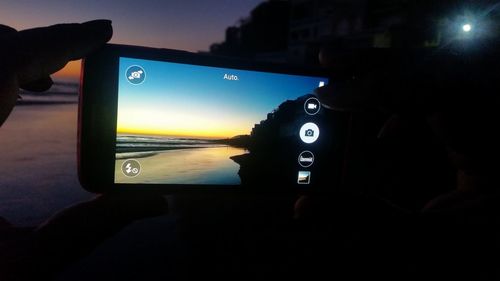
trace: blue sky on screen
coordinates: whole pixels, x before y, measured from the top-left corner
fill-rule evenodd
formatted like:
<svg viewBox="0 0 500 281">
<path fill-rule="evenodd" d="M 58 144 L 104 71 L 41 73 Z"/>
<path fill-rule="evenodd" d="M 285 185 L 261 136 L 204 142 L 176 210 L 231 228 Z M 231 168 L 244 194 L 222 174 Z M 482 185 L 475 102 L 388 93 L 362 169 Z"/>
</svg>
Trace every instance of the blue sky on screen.
<svg viewBox="0 0 500 281">
<path fill-rule="evenodd" d="M 119 69 L 118 133 L 133 133 L 184 136 L 211 137 L 229 137 L 241 134 L 248 134 L 254 124 L 266 119 L 266 115 L 286 100 L 292 100 L 312 92 L 325 78 L 292 75 L 202 66 L 127 58 L 121 58 Z M 135 65 L 145 70 L 145 80 L 140 84 L 136 85 L 129 82 L 126 73 L 128 68 Z M 225 74 L 229 78 L 233 80 L 224 79 Z"/>
</svg>

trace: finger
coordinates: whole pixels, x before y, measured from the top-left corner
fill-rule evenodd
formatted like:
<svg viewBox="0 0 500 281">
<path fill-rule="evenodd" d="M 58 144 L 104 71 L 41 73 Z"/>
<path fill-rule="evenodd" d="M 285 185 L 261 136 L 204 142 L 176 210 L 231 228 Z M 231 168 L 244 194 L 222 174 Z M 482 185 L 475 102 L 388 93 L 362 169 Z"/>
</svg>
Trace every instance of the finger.
<svg viewBox="0 0 500 281">
<path fill-rule="evenodd" d="M 340 109 L 335 107 L 333 99 L 334 92 L 333 94 L 333 85 L 326 85 L 315 90 L 314 94 L 318 99 L 320 102 L 322 107 L 329 109 L 338 110 L 342 110 Z"/>
<path fill-rule="evenodd" d="M 333 67 L 334 63 L 334 52 L 332 47 L 328 46 L 323 46 L 320 51 L 319 54 L 319 61 L 322 66 L 326 68 L 330 68 Z"/>
<path fill-rule="evenodd" d="M 102 204 L 107 206 L 107 208 L 114 210 L 110 215 L 130 221 L 167 214 L 168 212 L 168 204 L 166 200 L 163 196 L 156 194 L 134 194 L 136 193 L 129 194 L 126 193 L 122 194 L 109 194 L 101 196 Z"/>
<path fill-rule="evenodd" d="M 14 73 L 5 69 L 0 69 L 0 127 L 9 115 L 13 108 L 17 100 L 18 95 L 19 91 L 19 86 L 16 78 Z"/>
<path fill-rule="evenodd" d="M 3 35 L 8 34 L 12 34 L 16 32 L 17 32 L 16 29 L 13 28 L 5 25 L 0 24 L 0 36 Z"/>
<path fill-rule="evenodd" d="M 382 127 L 379 131 L 377 138 L 382 139 L 386 138 L 392 134 L 393 134 L 402 130 L 407 125 L 404 119 L 402 119 L 399 115 L 395 114 L 393 114 L 389 119 L 385 121 L 384 125 Z"/>
<path fill-rule="evenodd" d="M 376 87 L 373 86 L 372 79 L 368 76 L 366 76 L 361 78 L 353 77 L 343 80 L 330 82 L 329 85 L 322 87 L 316 89 L 314 93 L 320 101 L 323 107 L 337 111 L 344 112 L 356 112 L 379 107 L 381 103 L 377 96 Z"/>
<path fill-rule="evenodd" d="M 153 194 L 108 194 L 97 197 L 90 201 L 81 203 L 63 210 L 50 219 L 39 228 L 39 232 L 50 232 L 54 230 L 69 231 L 74 228 L 85 228 L 99 226 L 99 228 L 114 229 L 118 228 L 135 220 L 165 214 L 168 210 L 168 205 L 166 201 L 162 196 Z"/>
<path fill-rule="evenodd" d="M 376 78 L 381 76 L 381 71 L 383 68 L 379 66 L 384 63 L 377 57 L 383 57 L 388 56 L 383 52 L 376 52 L 368 50 L 360 50 L 352 51 L 336 48 L 331 45 L 326 45 L 321 48 L 319 55 L 320 64 L 331 72 L 332 79 L 327 86 L 316 89 L 315 94 L 325 108 L 331 109 L 337 111 L 345 111 L 349 112 L 358 111 L 379 107 L 382 103 L 382 96 L 378 96 L 381 82 Z"/>
<path fill-rule="evenodd" d="M 335 77 L 335 80 L 330 82 L 327 86 L 317 88 L 314 93 L 321 102 L 322 107 L 333 110 L 343 112 L 348 111 L 357 111 L 360 106 L 353 100 L 354 98 L 352 91 L 352 87 L 349 87 L 353 74 L 349 77 L 345 62 L 345 56 L 341 56 L 340 53 L 345 53 L 338 49 L 337 49 L 330 45 L 326 45 L 321 48 L 319 55 L 319 60 L 321 65 L 331 71 Z"/>
<path fill-rule="evenodd" d="M 12 226 L 11 223 L 4 218 L 2 217 L 0 217 L 0 229 L 3 228 L 9 227 Z"/>
<path fill-rule="evenodd" d="M 311 205 L 310 207 L 311 202 L 309 201 L 311 201 L 309 196 L 300 196 L 296 201 L 294 205 L 294 219 L 301 219 L 310 217 Z"/>
<path fill-rule="evenodd" d="M 321 48 L 319 55 L 319 61 L 322 67 L 329 69 L 337 75 L 344 75 L 351 76 L 355 74 L 361 70 L 360 66 L 363 65 L 367 66 L 371 62 L 370 58 L 372 53 L 371 51 L 363 50 L 350 50 L 338 48 L 331 45 L 326 45 Z"/>
<path fill-rule="evenodd" d="M 36 80 L 37 81 L 28 82 L 19 86 L 21 88 L 28 91 L 41 92 L 48 90 L 53 85 L 53 81 L 50 76 L 46 76 L 46 77 Z"/>
<path fill-rule="evenodd" d="M 327 85 L 319 88 L 318 88 L 314 91 L 314 95 L 318 98 L 322 106 L 328 109 L 335 109 L 334 101 L 333 100 L 334 90 L 334 86 L 330 84 Z"/>
<path fill-rule="evenodd" d="M 111 21 L 107 20 L 97 20 L 79 24 L 60 24 L 47 27 L 25 30 L 18 32 L 17 39 L 18 76 L 21 84 L 40 79 L 59 70 L 65 66 L 68 61 L 79 59 L 97 49 L 110 40 L 112 33 Z"/>
</svg>

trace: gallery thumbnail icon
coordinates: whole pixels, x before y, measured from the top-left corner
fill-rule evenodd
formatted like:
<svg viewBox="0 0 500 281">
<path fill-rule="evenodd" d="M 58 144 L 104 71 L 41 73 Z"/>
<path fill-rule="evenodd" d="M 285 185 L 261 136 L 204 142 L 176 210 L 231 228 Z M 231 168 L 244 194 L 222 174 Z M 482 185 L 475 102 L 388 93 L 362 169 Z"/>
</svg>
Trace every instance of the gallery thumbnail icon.
<svg viewBox="0 0 500 281">
<path fill-rule="evenodd" d="M 311 172 L 309 171 L 299 171 L 298 174 L 298 178 L 297 183 L 300 184 L 310 184 Z"/>
</svg>

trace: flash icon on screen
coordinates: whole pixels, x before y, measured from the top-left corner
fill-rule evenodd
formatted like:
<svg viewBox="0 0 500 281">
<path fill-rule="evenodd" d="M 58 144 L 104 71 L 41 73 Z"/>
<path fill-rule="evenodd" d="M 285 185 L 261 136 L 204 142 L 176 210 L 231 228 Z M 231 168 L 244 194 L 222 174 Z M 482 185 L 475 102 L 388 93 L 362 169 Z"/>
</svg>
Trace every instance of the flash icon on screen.
<svg viewBox="0 0 500 281">
<path fill-rule="evenodd" d="M 140 162 L 134 159 L 128 159 L 122 163 L 121 169 L 123 174 L 128 177 L 134 177 L 138 175 L 141 171 L 141 167 Z"/>
</svg>

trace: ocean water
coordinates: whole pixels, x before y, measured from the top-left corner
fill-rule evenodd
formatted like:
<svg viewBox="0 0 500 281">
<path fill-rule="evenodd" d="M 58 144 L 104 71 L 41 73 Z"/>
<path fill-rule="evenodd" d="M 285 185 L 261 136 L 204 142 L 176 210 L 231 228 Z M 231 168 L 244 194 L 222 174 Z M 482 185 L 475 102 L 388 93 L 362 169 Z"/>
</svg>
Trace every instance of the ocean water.
<svg viewBox="0 0 500 281">
<path fill-rule="evenodd" d="M 92 198 L 93 194 L 87 192 L 80 186 L 77 175 L 76 151 L 77 127 L 77 103 L 68 104 L 24 105 L 16 106 L 8 119 L 0 129 L 0 216 L 17 225 L 36 225 L 65 207 Z"/>
<path fill-rule="evenodd" d="M 115 182 L 124 183 L 142 183 L 153 184 L 157 183 L 180 184 L 208 184 L 219 185 L 230 184 L 234 185 L 242 183 L 238 175 L 239 167 L 230 157 L 247 153 L 245 149 L 233 147 L 214 142 L 214 140 L 176 137 L 142 136 L 119 135 L 117 139 L 117 149 L 115 171 Z M 140 163 L 141 171 L 139 175 L 133 178 L 125 176 L 122 172 L 122 164 L 128 159 L 134 159 Z"/>
<path fill-rule="evenodd" d="M 37 104 L 38 100 L 29 98 L 35 102 L 16 106 L 9 118 L 0 129 L 0 216 L 17 225 L 30 226 L 39 224 L 62 209 L 79 202 L 91 199 L 94 195 L 84 190 L 79 183 L 77 173 L 76 143 L 77 137 L 77 106 L 75 97 L 64 98 L 63 103 L 57 104 L 61 99 L 53 96 L 43 97 L 44 103 Z M 143 161 L 147 168 L 143 170 L 143 175 L 148 177 L 147 182 L 203 183 L 222 184 L 238 184 L 240 180 L 238 175 L 239 165 L 232 161 L 229 157 L 246 153 L 244 149 L 236 148 L 214 143 L 208 140 L 181 138 L 157 138 L 153 137 L 132 139 L 125 136 L 119 140 L 119 148 L 145 149 L 147 151 L 117 154 L 125 159 L 133 157 Z M 139 153 L 150 153 L 149 157 L 145 157 Z M 170 148 L 182 148 L 184 149 L 166 150 Z M 124 160 L 118 159 L 118 165 Z"/>
<path fill-rule="evenodd" d="M 129 135 L 118 135 L 116 143 L 117 151 L 117 159 L 121 159 L 131 157 L 142 157 L 145 155 L 149 155 L 153 152 L 159 152 L 167 150 L 179 149 L 196 148 L 221 147 L 226 146 L 222 144 L 214 142 L 214 140 L 179 137 L 155 136 Z"/>
</svg>

